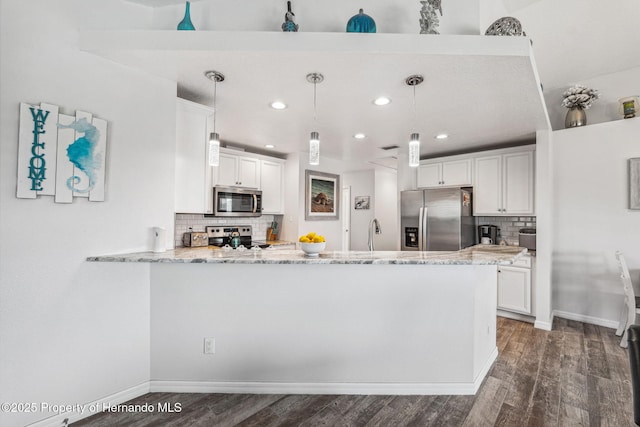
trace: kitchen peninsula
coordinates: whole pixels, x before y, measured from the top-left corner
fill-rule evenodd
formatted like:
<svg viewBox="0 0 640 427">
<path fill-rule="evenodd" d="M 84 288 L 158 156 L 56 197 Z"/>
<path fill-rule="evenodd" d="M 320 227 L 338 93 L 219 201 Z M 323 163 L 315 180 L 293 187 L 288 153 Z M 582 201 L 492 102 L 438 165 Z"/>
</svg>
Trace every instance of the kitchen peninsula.
<svg viewBox="0 0 640 427">
<path fill-rule="evenodd" d="M 299 250 L 265 250 L 227 251 L 204 248 L 182 248 L 157 254 L 147 252 L 122 255 L 89 257 L 88 262 L 150 262 L 151 304 L 151 391 L 285 393 L 405 394 L 474 394 L 497 355 L 496 340 L 496 301 L 497 265 L 510 264 L 527 251 L 522 247 L 479 245 L 461 251 L 441 252 L 325 252 L 318 258 L 308 258 Z M 204 338 L 214 338 L 214 346 L 203 354 Z"/>
</svg>

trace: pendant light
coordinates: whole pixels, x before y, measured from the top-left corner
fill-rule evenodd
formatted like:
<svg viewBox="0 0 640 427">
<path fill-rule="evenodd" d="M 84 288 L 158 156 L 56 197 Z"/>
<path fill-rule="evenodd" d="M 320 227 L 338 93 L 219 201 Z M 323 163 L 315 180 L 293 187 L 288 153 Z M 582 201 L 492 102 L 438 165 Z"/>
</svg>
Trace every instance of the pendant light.
<svg viewBox="0 0 640 427">
<path fill-rule="evenodd" d="M 214 82 L 214 93 L 213 106 L 214 110 L 213 115 L 213 132 L 210 133 L 209 142 L 209 166 L 219 166 L 220 144 L 220 140 L 219 135 L 216 131 L 216 118 L 217 108 L 216 104 L 217 96 L 217 83 L 224 81 L 225 77 L 223 74 L 217 71 L 212 70 L 205 72 L 205 76 Z"/>
<path fill-rule="evenodd" d="M 412 133 L 410 138 L 409 145 L 409 167 L 418 167 L 420 159 L 420 146 L 419 133 Z M 423 76 L 419 75 L 411 75 L 406 80 L 406 84 L 413 87 L 413 103 L 414 123 L 415 127 L 417 122 L 416 109 L 416 95 L 415 90 L 417 85 L 421 84 L 424 80 Z"/>
<path fill-rule="evenodd" d="M 309 165 L 319 165 L 320 155 L 320 146 L 319 133 L 316 131 L 312 131 L 310 135 L 309 148 Z M 319 73 L 311 73 L 306 76 L 307 82 L 313 83 L 314 87 L 314 99 L 313 103 L 314 107 L 314 127 L 317 126 L 316 119 L 316 87 L 318 83 L 321 83 L 324 79 L 323 75 Z"/>
</svg>

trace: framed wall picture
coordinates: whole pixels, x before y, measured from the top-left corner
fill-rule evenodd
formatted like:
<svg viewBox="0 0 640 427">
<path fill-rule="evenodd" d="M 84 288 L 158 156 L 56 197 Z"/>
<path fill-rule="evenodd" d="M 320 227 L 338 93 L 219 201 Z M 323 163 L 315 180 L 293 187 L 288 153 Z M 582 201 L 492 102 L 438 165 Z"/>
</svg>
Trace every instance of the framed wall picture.
<svg viewBox="0 0 640 427">
<path fill-rule="evenodd" d="M 630 158 L 629 161 L 629 209 L 636 210 L 640 210 L 640 158 Z"/>
<path fill-rule="evenodd" d="M 370 196 L 355 196 L 354 203 L 354 209 L 359 210 L 369 210 L 370 208 Z"/>
<path fill-rule="evenodd" d="M 340 179 L 338 175 L 309 170 L 305 170 L 305 220 L 339 220 L 339 203 Z"/>
</svg>

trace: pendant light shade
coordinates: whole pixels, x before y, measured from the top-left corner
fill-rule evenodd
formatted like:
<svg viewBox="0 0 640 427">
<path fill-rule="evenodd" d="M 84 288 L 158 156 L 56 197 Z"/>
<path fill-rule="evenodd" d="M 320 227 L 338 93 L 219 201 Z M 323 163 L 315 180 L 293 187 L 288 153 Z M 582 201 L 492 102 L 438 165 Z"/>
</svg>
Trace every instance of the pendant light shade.
<svg viewBox="0 0 640 427">
<path fill-rule="evenodd" d="M 219 134 L 215 132 L 210 133 L 209 144 L 208 151 L 209 149 L 209 166 L 219 166 L 220 147 Z"/>
<path fill-rule="evenodd" d="M 210 166 L 219 166 L 220 152 L 220 140 L 219 135 L 216 131 L 216 119 L 217 107 L 216 103 L 217 97 L 217 83 L 224 81 L 225 77 L 223 74 L 217 71 L 212 70 L 204 73 L 206 77 L 214 82 L 214 99 L 213 106 L 214 110 L 213 115 L 213 130 L 210 134 L 208 145 L 208 162 Z"/>
<path fill-rule="evenodd" d="M 410 138 L 409 145 L 409 150 L 408 154 L 410 167 L 418 167 L 420 160 L 420 146 L 419 133 L 412 133 Z M 406 84 L 413 87 L 413 103 L 414 121 L 417 122 L 416 111 L 416 96 L 415 89 L 417 85 L 421 84 L 424 80 L 423 76 L 419 75 L 411 75 L 406 80 Z M 414 122 L 414 126 L 416 125 Z"/>
<path fill-rule="evenodd" d="M 420 142 L 418 133 L 412 133 L 409 144 L 409 167 L 418 167 L 420 159 Z"/>
<path fill-rule="evenodd" d="M 309 165 L 319 165 L 320 142 L 319 137 L 319 133 L 314 131 L 310 134 L 309 149 Z"/>
<path fill-rule="evenodd" d="M 319 133 L 316 131 L 312 131 L 310 135 L 309 146 L 309 165 L 319 165 L 320 161 L 320 146 Z M 308 82 L 313 83 L 314 87 L 314 99 L 313 103 L 314 109 L 314 125 L 317 125 L 316 120 L 316 85 L 322 82 L 324 78 L 322 74 L 318 73 L 311 73 L 306 76 Z"/>
</svg>

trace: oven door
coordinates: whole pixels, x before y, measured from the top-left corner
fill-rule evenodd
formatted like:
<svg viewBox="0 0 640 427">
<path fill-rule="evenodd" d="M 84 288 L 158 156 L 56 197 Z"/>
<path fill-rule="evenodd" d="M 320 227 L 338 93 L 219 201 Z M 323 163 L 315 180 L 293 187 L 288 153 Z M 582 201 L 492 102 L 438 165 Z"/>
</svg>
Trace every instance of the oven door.
<svg viewBox="0 0 640 427">
<path fill-rule="evenodd" d="M 261 204 L 262 192 L 258 190 L 229 187 L 214 187 L 213 196 L 213 211 L 215 216 L 252 217 L 257 217 L 261 216 Z"/>
</svg>

